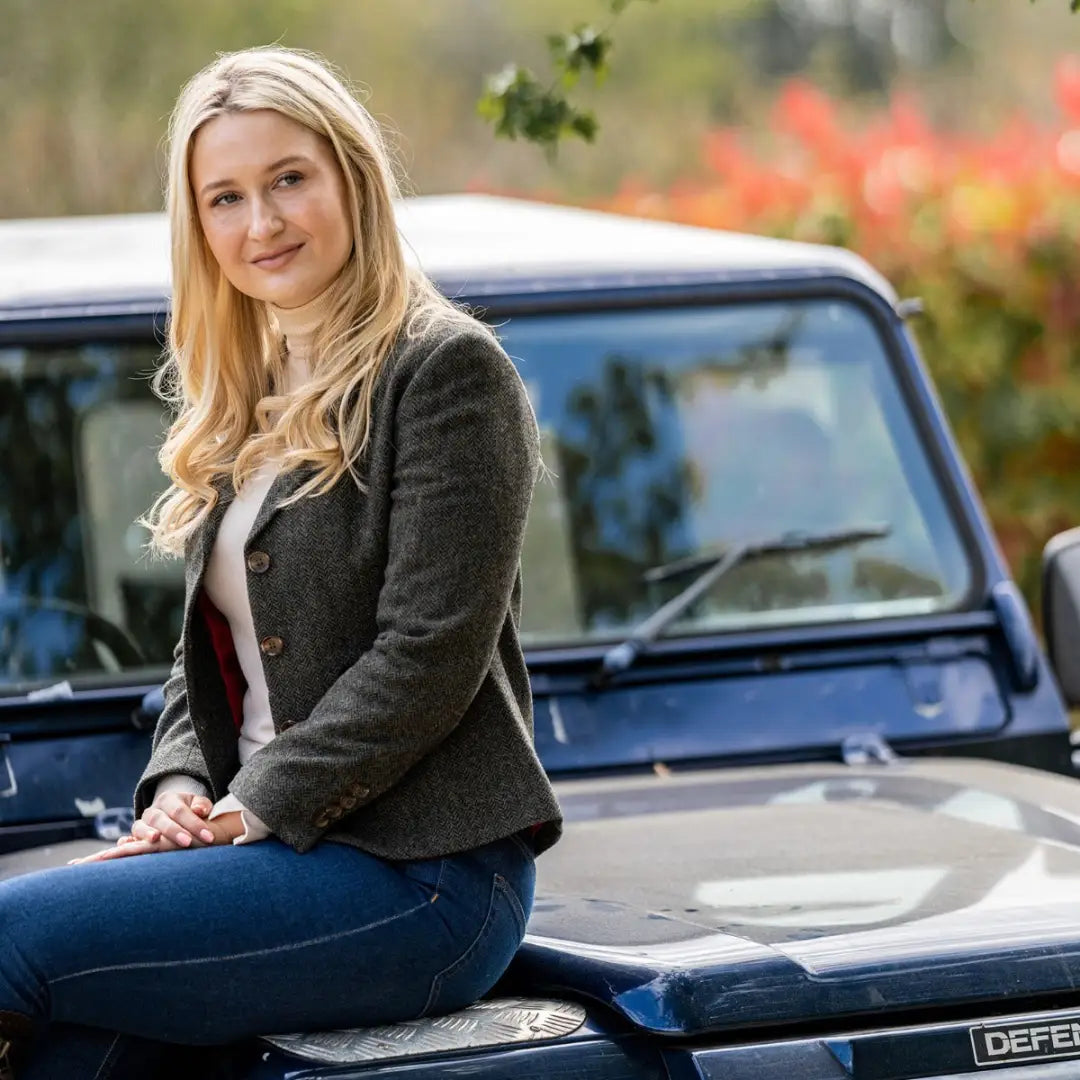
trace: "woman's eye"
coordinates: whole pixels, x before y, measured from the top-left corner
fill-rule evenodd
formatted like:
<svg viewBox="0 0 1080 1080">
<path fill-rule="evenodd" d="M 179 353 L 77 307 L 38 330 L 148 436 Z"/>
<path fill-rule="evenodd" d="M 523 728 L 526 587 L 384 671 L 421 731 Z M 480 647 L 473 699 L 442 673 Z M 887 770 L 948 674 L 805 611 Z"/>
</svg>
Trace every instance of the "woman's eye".
<svg viewBox="0 0 1080 1080">
<path fill-rule="evenodd" d="M 291 172 L 282 175 L 278 180 L 278 184 L 286 186 L 294 186 L 304 178 L 301 174 L 295 172 Z"/>
<path fill-rule="evenodd" d="M 227 205 L 232 205 L 232 200 L 238 199 L 239 197 L 235 192 L 224 192 L 213 199 L 210 206 Z"/>
</svg>

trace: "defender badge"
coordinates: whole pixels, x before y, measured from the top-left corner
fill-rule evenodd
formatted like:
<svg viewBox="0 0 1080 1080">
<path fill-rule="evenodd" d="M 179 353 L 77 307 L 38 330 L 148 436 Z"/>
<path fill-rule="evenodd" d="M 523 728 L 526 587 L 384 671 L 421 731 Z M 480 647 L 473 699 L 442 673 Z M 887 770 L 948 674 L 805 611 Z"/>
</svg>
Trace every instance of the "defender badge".
<svg viewBox="0 0 1080 1080">
<path fill-rule="evenodd" d="M 1039 1023 L 986 1024 L 969 1029 L 976 1064 L 980 1066 L 1025 1063 L 1031 1061 L 1080 1056 L 1080 1017 L 1068 1017 Z"/>
</svg>

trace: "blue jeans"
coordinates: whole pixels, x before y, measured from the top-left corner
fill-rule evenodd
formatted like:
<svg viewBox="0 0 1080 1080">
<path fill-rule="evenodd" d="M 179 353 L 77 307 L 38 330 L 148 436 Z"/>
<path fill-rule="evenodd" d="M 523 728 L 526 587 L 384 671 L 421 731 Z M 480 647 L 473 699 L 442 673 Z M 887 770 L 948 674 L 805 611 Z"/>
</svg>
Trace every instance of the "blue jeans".
<svg viewBox="0 0 1080 1080">
<path fill-rule="evenodd" d="M 0 1011 L 29 1017 L 38 1033 L 18 1080 L 113 1080 L 162 1075 L 182 1053 L 175 1044 L 197 1047 L 227 1044 L 259 1034 L 364 1026 L 455 1011 L 486 993 L 503 973 L 521 941 L 533 900 L 535 876 L 531 848 L 515 835 L 460 854 L 420 861 L 390 862 L 336 842 L 323 842 L 301 856 L 278 840 L 129 857 L 102 863 L 60 867 L 0 882 Z"/>
</svg>

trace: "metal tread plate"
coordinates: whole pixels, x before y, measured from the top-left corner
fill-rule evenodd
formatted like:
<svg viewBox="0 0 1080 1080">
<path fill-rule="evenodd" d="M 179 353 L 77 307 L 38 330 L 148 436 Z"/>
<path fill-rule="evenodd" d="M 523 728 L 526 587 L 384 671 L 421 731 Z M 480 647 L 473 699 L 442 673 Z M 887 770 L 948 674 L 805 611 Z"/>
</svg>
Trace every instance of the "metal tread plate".
<svg viewBox="0 0 1080 1080">
<path fill-rule="evenodd" d="M 501 998 L 480 1001 L 455 1013 L 367 1028 L 262 1036 L 262 1041 L 292 1056 L 325 1064 L 346 1064 L 554 1039 L 573 1033 L 585 1023 L 587 1013 L 582 1006 L 570 1002 L 525 998 Z"/>
</svg>

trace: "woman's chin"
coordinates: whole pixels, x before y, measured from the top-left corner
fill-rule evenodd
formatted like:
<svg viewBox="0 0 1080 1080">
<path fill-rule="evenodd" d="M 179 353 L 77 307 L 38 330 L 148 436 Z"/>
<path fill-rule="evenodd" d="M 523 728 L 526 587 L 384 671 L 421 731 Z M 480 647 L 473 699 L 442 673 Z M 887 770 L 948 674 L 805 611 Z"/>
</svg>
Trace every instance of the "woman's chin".
<svg viewBox="0 0 1080 1080">
<path fill-rule="evenodd" d="M 264 284 L 260 287 L 255 287 L 241 290 L 254 299 L 270 305 L 282 308 L 289 308 L 300 307 L 318 293 L 313 293 L 308 289 L 282 283 L 282 287 L 268 287 Z"/>
</svg>

